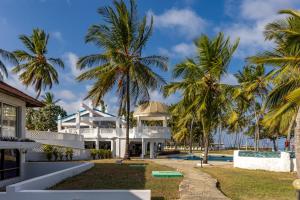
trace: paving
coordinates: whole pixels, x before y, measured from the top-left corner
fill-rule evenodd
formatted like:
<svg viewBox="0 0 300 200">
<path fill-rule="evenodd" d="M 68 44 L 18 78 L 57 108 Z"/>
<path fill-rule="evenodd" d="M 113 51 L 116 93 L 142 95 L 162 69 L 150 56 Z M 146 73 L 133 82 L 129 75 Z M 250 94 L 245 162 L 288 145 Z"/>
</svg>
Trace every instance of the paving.
<svg viewBox="0 0 300 200">
<path fill-rule="evenodd" d="M 199 161 L 174 160 L 166 159 L 156 159 L 152 161 L 156 162 L 155 163 L 171 167 L 176 169 L 184 174 L 184 178 L 179 187 L 180 193 L 180 199 L 183 200 L 229 200 L 229 198 L 224 195 L 217 187 L 217 181 L 209 175 L 194 167 Z M 220 165 L 229 164 L 227 163 L 219 162 L 215 162 L 210 164 Z"/>
</svg>

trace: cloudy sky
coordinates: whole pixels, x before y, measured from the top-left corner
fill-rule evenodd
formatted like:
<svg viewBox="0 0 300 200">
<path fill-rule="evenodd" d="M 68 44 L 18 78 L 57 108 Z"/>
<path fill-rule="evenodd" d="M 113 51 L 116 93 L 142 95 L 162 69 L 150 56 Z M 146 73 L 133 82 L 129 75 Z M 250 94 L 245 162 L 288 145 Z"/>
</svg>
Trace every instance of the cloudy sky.
<svg viewBox="0 0 300 200">
<path fill-rule="evenodd" d="M 167 81 L 171 81 L 170 72 L 174 65 L 186 57 L 192 56 L 195 50 L 193 40 L 202 33 L 213 36 L 222 31 L 233 39 L 240 38 L 240 45 L 231 63 L 228 75 L 223 78 L 224 82 L 235 84 L 234 73 L 243 67 L 245 58 L 265 49 L 272 49 L 272 43 L 265 41 L 262 33 L 265 25 L 270 22 L 281 17 L 276 12 L 281 9 L 300 9 L 300 0 L 153 0 L 149 1 L 143 0 L 137 0 L 139 15 L 154 15 L 154 33 L 145 50 L 145 55 L 158 54 L 166 55 L 170 58 L 169 67 L 169 73 L 161 73 Z M 19 34 L 30 34 L 33 28 L 42 28 L 50 34 L 50 38 L 48 52 L 51 57 L 59 57 L 63 59 L 66 66 L 64 70 L 59 69 L 60 81 L 59 85 L 54 86 L 51 91 L 56 97 L 61 99 L 60 104 L 70 113 L 76 111 L 80 103 L 85 96 L 92 82 L 84 82 L 78 83 L 73 79 L 81 73 L 75 68 L 78 57 L 103 51 L 90 44 L 84 44 L 84 37 L 89 26 L 100 22 L 100 18 L 96 11 L 99 7 L 110 4 L 111 0 L 21 0 L 0 0 L 0 48 L 11 51 L 24 48 L 18 38 Z M 10 73 L 6 82 L 34 96 L 35 94 L 32 88 L 24 88 L 18 80 L 17 76 Z M 115 113 L 117 109 L 117 97 L 113 91 L 104 98 L 110 113 Z M 171 103 L 177 101 L 178 95 L 164 99 L 159 91 L 151 91 L 151 99 Z"/>
</svg>

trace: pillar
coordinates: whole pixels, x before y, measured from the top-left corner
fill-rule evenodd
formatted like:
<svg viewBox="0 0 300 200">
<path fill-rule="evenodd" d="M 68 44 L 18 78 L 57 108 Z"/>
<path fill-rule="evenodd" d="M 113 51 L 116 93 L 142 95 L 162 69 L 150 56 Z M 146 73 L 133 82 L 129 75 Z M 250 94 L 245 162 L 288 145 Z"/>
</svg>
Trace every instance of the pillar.
<svg viewBox="0 0 300 200">
<path fill-rule="evenodd" d="M 93 128 L 93 119 L 92 119 L 94 115 L 93 116 L 93 112 L 89 110 L 89 120 L 88 120 L 90 124 L 89 123 L 89 128 Z M 94 105 L 90 104 L 90 107 L 93 111 L 93 106 Z"/>
<path fill-rule="evenodd" d="M 152 140 L 150 143 L 150 159 L 154 159 L 154 143 Z"/>
<path fill-rule="evenodd" d="M 141 158 L 144 159 L 145 151 L 145 143 L 144 145 L 145 142 L 143 137 L 142 140 L 142 153 Z"/>
<path fill-rule="evenodd" d="M 116 152 L 115 141 L 113 138 L 111 141 L 111 147 L 112 157 L 115 158 L 116 156 Z"/>
<path fill-rule="evenodd" d="M 163 122 L 163 127 L 167 127 L 167 117 L 164 117 Z"/>
<path fill-rule="evenodd" d="M 96 127 L 96 149 L 99 149 L 99 144 L 100 132 L 100 128 L 98 127 Z M 93 130 L 94 130 L 94 129 L 93 128 Z"/>
<path fill-rule="evenodd" d="M 80 114 L 79 110 L 76 114 L 76 126 L 77 132 L 80 136 L 81 133 L 80 132 Z"/>
<path fill-rule="evenodd" d="M 62 128 L 62 122 L 61 115 L 58 116 L 57 128 L 58 132 L 61 132 Z"/>
</svg>

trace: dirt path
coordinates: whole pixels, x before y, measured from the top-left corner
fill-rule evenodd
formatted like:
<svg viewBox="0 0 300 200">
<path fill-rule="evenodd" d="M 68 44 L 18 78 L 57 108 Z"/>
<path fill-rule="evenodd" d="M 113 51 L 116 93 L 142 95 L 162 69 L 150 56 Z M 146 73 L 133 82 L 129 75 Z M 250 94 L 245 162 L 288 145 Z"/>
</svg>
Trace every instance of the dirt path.
<svg viewBox="0 0 300 200">
<path fill-rule="evenodd" d="M 152 161 L 156 162 L 155 163 L 168 166 L 176 169 L 184 173 L 184 178 L 180 185 L 180 199 L 183 200 L 230 200 L 219 191 L 216 186 L 217 181 L 207 174 L 202 172 L 198 169 L 194 168 L 197 162 L 195 161 L 172 160 L 168 159 L 157 159 Z"/>
</svg>

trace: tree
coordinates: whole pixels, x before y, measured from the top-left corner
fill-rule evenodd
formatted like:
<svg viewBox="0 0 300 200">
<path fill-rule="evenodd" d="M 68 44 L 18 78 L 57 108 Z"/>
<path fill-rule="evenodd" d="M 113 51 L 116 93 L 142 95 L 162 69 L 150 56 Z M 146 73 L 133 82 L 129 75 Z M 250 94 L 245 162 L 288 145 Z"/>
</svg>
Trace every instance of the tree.
<svg viewBox="0 0 300 200">
<path fill-rule="evenodd" d="M 58 74 L 55 68 L 57 66 L 64 68 L 64 64 L 62 60 L 58 58 L 46 57 L 48 52 L 47 48 L 49 36 L 49 34 L 46 34 L 43 30 L 39 29 L 33 29 L 32 35 L 29 36 L 25 35 L 21 35 L 19 38 L 26 48 L 27 48 L 28 52 L 24 50 L 17 50 L 13 52 L 20 64 L 13 68 L 13 73 L 19 73 L 19 78 L 24 85 L 27 86 L 32 85 L 37 93 L 36 99 L 40 96 L 41 91 L 47 88 L 51 89 L 54 83 L 58 84 Z"/>
<path fill-rule="evenodd" d="M 30 109 L 32 108 L 27 109 L 26 116 L 26 128 L 29 130 L 33 130 L 46 131 L 50 130 L 51 131 L 57 131 L 57 122 L 58 116 L 64 117 L 68 115 L 67 114 L 65 110 L 61 107 L 57 105 L 53 104 L 47 104 L 47 105 L 43 107 L 38 110 Z"/>
<path fill-rule="evenodd" d="M 271 72 L 267 74 L 264 65 L 260 64 L 261 65 L 249 65 L 244 67 L 243 70 L 238 72 L 235 76 L 239 82 L 239 86 L 235 90 L 235 98 L 239 97 L 238 101 L 241 101 L 239 110 L 243 108 L 245 112 L 249 113 L 255 122 L 254 136 L 255 142 L 255 149 L 257 152 L 259 148 L 260 132 L 260 123 L 263 117 L 264 109 L 261 105 L 266 99 L 268 93 L 268 89 L 270 89 L 268 78 L 268 76 Z M 245 106 L 247 107 L 245 110 Z"/>
<path fill-rule="evenodd" d="M 4 50 L 5 49 L 0 49 L 0 82 L 1 81 L 6 77 L 8 76 L 8 73 L 5 65 L 3 60 L 6 60 L 15 65 L 18 65 L 18 62 L 13 54 L 8 51 Z M 1 60 L 1 58 L 2 58 L 4 59 Z"/>
<path fill-rule="evenodd" d="M 224 106 L 227 102 L 226 97 L 227 91 L 232 88 L 229 85 L 221 83 L 221 77 L 226 74 L 229 63 L 238 45 L 238 40 L 231 44 L 230 39 L 224 37 L 223 33 L 219 33 L 216 37 L 210 39 L 207 35 L 202 35 L 194 42 L 197 50 L 197 55 L 193 58 L 188 58 L 174 67 L 173 74 L 174 78 L 181 78 L 181 81 L 172 82 L 164 88 L 165 92 L 165 97 L 178 91 L 182 93 L 182 99 L 185 105 L 188 105 L 183 114 L 188 117 L 192 115 L 190 123 L 193 123 L 192 119 L 200 120 L 204 137 L 205 150 L 203 162 L 207 164 L 208 158 L 209 138 L 219 124 L 219 119 L 223 110 Z"/>
<path fill-rule="evenodd" d="M 95 81 L 86 98 L 91 98 L 96 105 L 101 100 L 108 91 L 115 89 L 119 98 L 119 113 L 126 107 L 126 120 L 128 125 L 126 127 L 126 143 L 125 158 L 129 158 L 129 134 L 131 105 L 135 105 L 138 102 L 146 102 L 150 100 L 149 91 L 161 87 L 165 82 L 163 78 L 151 68 L 157 67 L 165 72 L 167 69 L 167 58 L 156 55 L 142 57 L 143 50 L 151 36 L 153 29 L 153 18 L 148 22 L 146 15 L 142 19 L 138 19 L 137 8 L 135 0 L 131 0 L 129 7 L 122 1 L 113 1 L 114 8 L 110 6 L 97 9 L 103 20 L 101 23 L 96 25 L 92 25 L 89 29 L 85 39 L 86 43 L 92 43 L 99 47 L 104 51 L 100 53 L 86 56 L 80 58 L 77 64 L 79 69 L 84 69 L 89 66 L 93 68 L 82 73 L 77 79 L 78 81 L 89 80 L 95 80 Z"/>
<path fill-rule="evenodd" d="M 266 26 L 265 35 L 266 39 L 274 41 L 276 45 L 273 51 L 267 51 L 247 59 L 251 62 L 260 64 L 263 63 L 271 65 L 277 68 L 272 75 L 274 87 L 268 97 L 267 102 L 270 106 L 279 109 L 273 114 L 279 115 L 287 112 L 293 109 L 297 108 L 297 112 L 295 132 L 296 162 L 298 177 L 300 177 L 300 112 L 299 108 L 300 92 L 299 68 L 300 56 L 300 12 L 295 10 L 282 10 L 278 13 L 289 15 L 285 18 L 271 23 Z M 293 115 L 290 115 L 289 121 L 293 124 Z"/>
<path fill-rule="evenodd" d="M 42 102 L 46 105 L 54 105 L 60 101 L 60 99 L 56 99 L 55 101 L 54 95 L 53 93 L 47 92 L 43 95 L 42 96 Z"/>
</svg>

